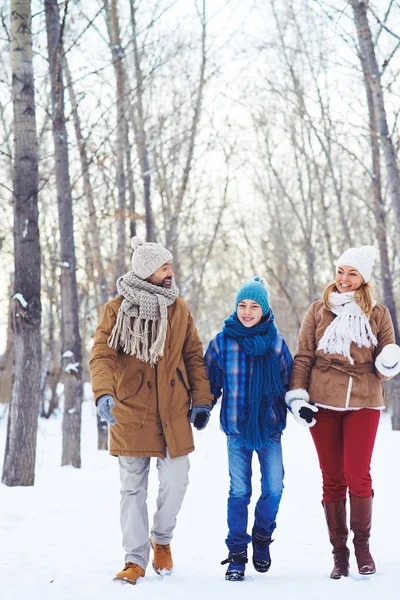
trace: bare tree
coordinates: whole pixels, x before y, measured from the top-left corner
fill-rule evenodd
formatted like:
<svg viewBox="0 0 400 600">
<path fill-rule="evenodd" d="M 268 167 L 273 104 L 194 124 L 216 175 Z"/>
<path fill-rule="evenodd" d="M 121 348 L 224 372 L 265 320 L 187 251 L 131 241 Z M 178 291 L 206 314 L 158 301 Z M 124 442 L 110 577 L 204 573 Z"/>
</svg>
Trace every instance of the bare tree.
<svg viewBox="0 0 400 600">
<path fill-rule="evenodd" d="M 29 486 L 34 484 L 37 429 L 37 423 L 40 399 L 41 339 L 40 267 L 41 261 L 38 220 L 38 156 L 32 52 L 31 6 L 30 0 L 11 0 L 11 49 L 14 140 L 14 239 L 15 281 L 14 307 L 12 315 L 13 337 L 13 379 L 2 481 L 9 486 Z"/>
<path fill-rule="evenodd" d="M 397 160 L 397 154 L 389 130 L 384 100 L 381 74 L 376 57 L 374 43 L 368 19 L 368 3 L 363 0 L 351 0 L 359 45 L 359 56 L 363 71 L 369 109 L 371 130 L 371 145 L 373 156 L 375 181 L 373 189 L 377 215 L 379 219 L 378 224 L 378 239 L 380 246 L 383 275 L 382 280 L 386 303 L 390 309 L 394 323 L 398 341 L 399 332 L 391 278 L 388 268 L 388 253 L 386 244 L 385 225 L 383 217 L 381 196 L 378 187 L 380 180 L 379 152 L 381 147 L 383 153 L 386 169 L 387 182 L 396 224 L 397 234 L 400 235 L 400 172 Z M 393 414 L 393 429 L 400 430 L 400 384 L 395 380 L 392 392 Z"/>
<path fill-rule="evenodd" d="M 62 465 L 81 466 L 80 440 L 81 428 L 82 378 L 81 355 L 81 342 L 79 328 L 79 318 L 73 221 L 72 201 L 69 168 L 68 146 L 64 110 L 63 57 L 63 34 L 68 5 L 67 1 L 62 22 L 60 24 L 58 0 L 45 0 L 46 23 L 51 87 L 53 138 L 55 154 L 55 170 L 57 191 L 61 255 L 61 309 L 62 331 L 62 353 L 64 377 L 64 403 Z"/>
<path fill-rule="evenodd" d="M 147 143 L 145 124 L 144 105 L 144 84 L 139 51 L 136 14 L 137 9 L 135 0 L 130 0 L 130 9 L 132 32 L 132 36 L 134 59 L 134 69 L 136 85 L 135 93 L 136 101 L 131 107 L 130 113 L 135 135 L 135 139 L 140 166 L 143 186 L 146 226 L 146 239 L 151 242 L 155 241 L 155 231 L 151 200 L 151 180 L 149 154 Z"/>
<path fill-rule="evenodd" d="M 125 110 L 126 102 L 125 96 L 126 92 L 126 80 L 123 62 L 123 58 L 124 54 L 121 42 L 120 28 L 118 12 L 118 0 L 104 0 L 104 5 L 111 50 L 116 82 L 116 99 L 117 119 L 115 153 L 116 153 L 116 184 L 118 192 L 118 208 L 116 212 L 117 218 L 117 248 L 115 261 L 114 280 L 114 289 L 117 279 L 126 271 L 126 185 L 125 162 L 126 120 Z"/>
</svg>

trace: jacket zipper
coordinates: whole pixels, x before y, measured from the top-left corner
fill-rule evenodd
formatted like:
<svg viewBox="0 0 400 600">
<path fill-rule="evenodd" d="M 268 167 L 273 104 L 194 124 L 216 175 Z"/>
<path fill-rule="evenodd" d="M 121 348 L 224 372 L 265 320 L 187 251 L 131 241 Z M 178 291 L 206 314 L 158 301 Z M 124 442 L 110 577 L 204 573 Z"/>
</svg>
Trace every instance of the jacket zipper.
<svg viewBox="0 0 400 600">
<path fill-rule="evenodd" d="M 353 379 L 350 375 L 349 378 L 349 380 L 347 394 L 345 404 L 345 405 L 346 410 L 349 406 L 352 388 L 353 383 Z M 349 360 L 350 364 L 354 365 L 354 361 L 350 356 Z"/>
<path fill-rule="evenodd" d="M 157 414 L 159 415 L 160 421 L 162 424 L 161 417 L 159 407 L 158 387 L 158 366 L 156 362 L 155 367 L 155 380 L 156 394 L 156 398 Z"/>
</svg>

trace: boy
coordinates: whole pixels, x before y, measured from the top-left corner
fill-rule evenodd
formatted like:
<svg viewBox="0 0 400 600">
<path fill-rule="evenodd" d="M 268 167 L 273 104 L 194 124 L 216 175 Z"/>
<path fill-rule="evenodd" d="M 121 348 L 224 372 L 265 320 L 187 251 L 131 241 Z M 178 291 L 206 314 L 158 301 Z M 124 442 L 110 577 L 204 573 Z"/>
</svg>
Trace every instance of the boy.
<svg viewBox="0 0 400 600">
<path fill-rule="evenodd" d="M 220 564 L 228 564 L 225 579 L 232 581 L 243 581 L 247 560 L 247 545 L 252 541 L 253 551 L 253 565 L 258 572 L 266 573 L 271 566 L 270 552 L 271 536 L 276 526 L 276 517 L 283 489 L 283 468 L 281 442 L 281 435 L 286 423 L 286 408 L 284 397 L 289 385 L 292 363 L 292 357 L 284 340 L 277 332 L 263 279 L 256 277 L 240 288 L 236 298 L 236 310 L 225 322 L 224 328 L 210 343 L 205 356 L 206 367 L 215 403 L 222 394 L 220 418 L 221 427 L 227 436 L 228 459 L 230 479 L 227 517 L 229 530 L 226 542 L 229 552 L 228 558 Z M 256 506 L 252 536 L 247 534 L 248 507 L 251 497 L 251 463 L 253 451 L 258 455 L 261 473 L 261 495 Z"/>
</svg>

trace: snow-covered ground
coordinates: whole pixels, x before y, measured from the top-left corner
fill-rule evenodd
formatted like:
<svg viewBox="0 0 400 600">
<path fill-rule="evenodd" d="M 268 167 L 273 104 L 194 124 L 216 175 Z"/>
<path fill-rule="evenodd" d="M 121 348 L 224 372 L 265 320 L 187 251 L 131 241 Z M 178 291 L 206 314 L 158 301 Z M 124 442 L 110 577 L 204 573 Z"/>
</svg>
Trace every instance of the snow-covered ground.
<svg viewBox="0 0 400 600">
<path fill-rule="evenodd" d="M 224 541 L 226 534 L 226 503 L 228 480 L 225 437 L 219 429 L 217 410 L 213 414 L 209 426 L 202 432 L 195 432 L 196 450 L 191 456 L 191 480 L 172 544 L 175 565 L 173 575 L 163 578 L 155 574 L 150 565 L 144 578 L 136 587 L 111 581 L 114 575 L 123 565 L 124 554 L 120 544 L 119 515 L 119 481 L 117 460 L 96 449 L 96 422 L 93 404 L 85 401 L 83 408 L 82 468 L 60 467 L 61 447 L 61 418 L 39 421 L 36 482 L 33 488 L 9 488 L 0 483 L 0 599 L 5 600 L 114 600 L 130 598 L 153 600 L 165 598 L 199 600 L 219 600 L 225 596 L 234 600 L 248 596 L 273 599 L 366 600 L 379 597 L 391 600 L 399 597 L 398 585 L 400 561 L 400 522 L 398 515 L 400 492 L 400 432 L 392 432 L 388 414 L 382 417 L 373 463 L 375 495 L 372 548 L 378 571 L 373 577 L 359 576 L 352 556 L 351 577 L 338 581 L 330 581 L 331 555 L 320 499 L 320 475 L 316 456 L 309 432 L 294 423 L 291 417 L 283 439 L 286 475 L 285 489 L 271 551 L 272 567 L 268 574 L 257 574 L 249 562 L 246 580 L 242 582 L 225 582 L 224 577 L 225 567 L 219 564 L 227 555 Z M 154 512 L 157 484 L 156 469 L 151 468 L 149 514 Z M 2 419 L 0 426 L 0 465 L 3 461 L 6 419 Z M 254 498 L 259 493 L 258 470 L 254 464 Z"/>
</svg>

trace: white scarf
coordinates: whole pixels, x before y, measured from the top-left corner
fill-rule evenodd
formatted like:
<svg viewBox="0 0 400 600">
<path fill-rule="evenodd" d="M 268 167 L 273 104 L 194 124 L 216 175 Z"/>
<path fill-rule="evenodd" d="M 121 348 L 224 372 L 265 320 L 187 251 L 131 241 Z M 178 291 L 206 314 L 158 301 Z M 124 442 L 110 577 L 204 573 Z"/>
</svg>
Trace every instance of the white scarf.
<svg viewBox="0 0 400 600">
<path fill-rule="evenodd" d="M 354 299 L 355 291 L 342 293 L 331 292 L 329 298 L 330 310 L 337 316 L 326 329 L 318 345 L 318 350 L 323 350 L 325 354 L 341 354 L 348 358 L 352 364 L 354 362 L 350 354 L 350 347 L 352 342 L 356 343 L 358 347 L 369 347 L 377 345 L 377 340 L 372 331 L 368 318 Z M 374 300 L 374 307 L 376 303 Z"/>
</svg>

